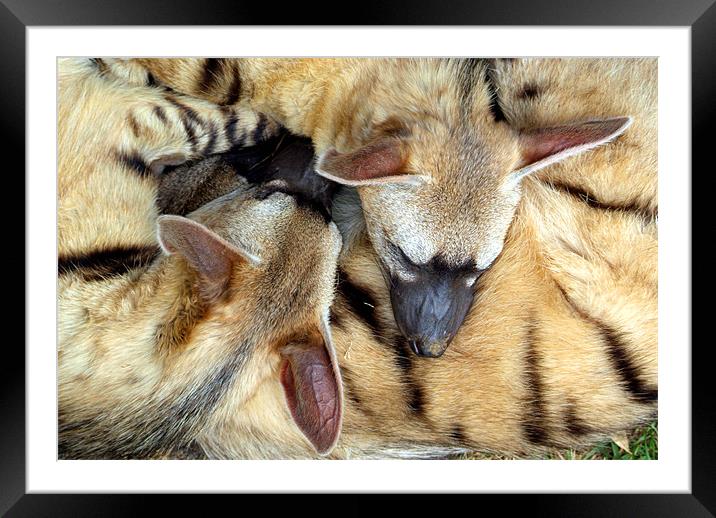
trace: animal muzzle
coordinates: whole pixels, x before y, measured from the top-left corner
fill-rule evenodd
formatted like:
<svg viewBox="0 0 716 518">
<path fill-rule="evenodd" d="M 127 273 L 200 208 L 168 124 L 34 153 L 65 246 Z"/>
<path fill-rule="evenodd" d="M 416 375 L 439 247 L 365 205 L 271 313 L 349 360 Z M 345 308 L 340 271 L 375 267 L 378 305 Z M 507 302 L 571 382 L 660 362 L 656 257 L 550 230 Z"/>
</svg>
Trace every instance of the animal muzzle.
<svg viewBox="0 0 716 518">
<path fill-rule="evenodd" d="M 474 300 L 474 288 L 467 286 L 460 276 L 442 275 L 422 275 L 413 281 L 406 281 L 394 277 L 391 281 L 391 301 L 397 326 L 415 354 L 426 357 L 438 357 L 443 354 L 461 326 Z"/>
</svg>

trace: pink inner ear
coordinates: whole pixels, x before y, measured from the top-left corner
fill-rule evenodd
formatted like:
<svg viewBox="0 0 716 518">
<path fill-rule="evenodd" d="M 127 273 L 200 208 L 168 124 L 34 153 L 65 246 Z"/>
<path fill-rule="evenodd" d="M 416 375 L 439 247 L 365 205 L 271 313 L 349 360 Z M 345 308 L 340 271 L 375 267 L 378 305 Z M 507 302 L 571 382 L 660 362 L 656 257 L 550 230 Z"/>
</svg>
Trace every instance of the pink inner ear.
<svg viewBox="0 0 716 518">
<path fill-rule="evenodd" d="M 341 428 L 342 405 L 340 387 L 340 377 L 322 340 L 310 340 L 306 343 L 288 345 L 283 352 L 285 359 L 280 371 L 280 379 L 292 417 L 297 425 L 319 454 L 329 453 L 337 441 Z"/>
<path fill-rule="evenodd" d="M 395 181 L 396 177 L 408 177 L 412 176 L 403 172 L 405 161 L 400 140 L 393 138 L 384 138 L 377 142 L 368 145 L 352 153 L 339 153 L 334 150 L 328 151 L 321 160 L 318 166 L 319 173 L 341 183 L 352 185 L 365 185 Z"/>
<path fill-rule="evenodd" d="M 202 225 L 189 219 L 177 216 L 162 216 L 159 220 L 159 237 L 162 244 L 168 252 L 181 255 L 193 269 L 199 273 L 201 281 L 200 288 L 204 297 L 211 300 L 221 295 L 228 284 L 234 264 L 243 258 L 232 249 L 230 245 L 210 230 Z"/>
<path fill-rule="evenodd" d="M 521 134 L 522 150 L 522 167 L 542 161 L 550 157 L 565 158 L 599 144 L 619 135 L 628 125 L 630 120 L 627 116 L 612 119 L 592 121 L 549 128 L 544 128 Z"/>
</svg>

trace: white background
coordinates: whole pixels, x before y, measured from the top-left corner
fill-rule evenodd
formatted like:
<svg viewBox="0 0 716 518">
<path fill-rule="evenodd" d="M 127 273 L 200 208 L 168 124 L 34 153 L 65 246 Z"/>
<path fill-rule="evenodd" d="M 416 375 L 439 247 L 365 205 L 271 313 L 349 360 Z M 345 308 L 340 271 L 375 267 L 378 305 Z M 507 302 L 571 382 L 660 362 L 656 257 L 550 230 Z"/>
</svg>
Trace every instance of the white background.
<svg viewBox="0 0 716 518">
<path fill-rule="evenodd" d="M 27 28 L 28 57 L 27 206 L 29 274 L 27 278 L 27 492 L 198 491 L 418 491 L 649 492 L 690 492 L 691 429 L 690 424 L 690 177 L 690 28 L 400 28 L 394 29 L 338 28 L 59 28 Z M 56 363 L 56 57 L 75 56 L 475 56 L 659 56 L 659 300 L 659 460 L 635 462 L 597 461 L 57 461 Z"/>
</svg>

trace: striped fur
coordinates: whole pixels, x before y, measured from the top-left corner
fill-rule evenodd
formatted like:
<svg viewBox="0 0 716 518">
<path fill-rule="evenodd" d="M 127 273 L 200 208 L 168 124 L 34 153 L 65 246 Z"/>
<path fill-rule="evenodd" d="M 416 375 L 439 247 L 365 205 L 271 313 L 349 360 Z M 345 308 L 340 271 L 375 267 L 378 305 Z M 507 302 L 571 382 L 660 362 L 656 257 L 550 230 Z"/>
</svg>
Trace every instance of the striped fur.
<svg viewBox="0 0 716 518">
<path fill-rule="evenodd" d="M 267 196 L 263 189 L 241 180 L 190 216 L 232 247 L 260 258 L 258 266 L 236 258 L 220 293 L 206 291 L 204 272 L 175 250 L 170 256 L 159 248 L 157 199 L 164 191 L 175 192 L 182 177 L 162 175 L 161 167 L 263 139 L 275 126 L 248 109 L 219 107 L 153 87 L 128 86 L 92 60 L 62 59 L 59 64 L 58 350 L 59 378 L 59 454 L 61 458 L 150 458 L 171 455 L 204 455 L 200 435 L 212 436 L 253 397 L 257 386 L 266 383 L 280 387 L 277 377 L 284 350 L 314 331 L 322 335 L 331 351 L 326 319 L 333 290 L 335 265 L 341 242 L 337 228 L 287 194 L 275 192 Z M 294 441 L 305 441 L 282 400 L 273 418 L 287 421 Z M 297 287 L 291 274 L 309 281 Z M 294 291 L 294 299 L 284 298 L 288 290 Z M 281 273 L 285 265 L 292 274 Z"/>
<path fill-rule="evenodd" d="M 599 133 L 583 146 L 569 146 L 571 151 L 560 155 L 552 144 L 564 144 L 566 138 L 556 138 L 548 145 L 540 145 L 547 137 L 535 125 L 521 124 L 501 102 L 503 76 L 490 59 L 245 59 L 215 58 L 115 60 L 109 65 L 133 81 L 156 81 L 175 90 L 225 105 L 242 102 L 276 120 L 294 133 L 310 137 L 319 156 L 317 170 L 331 180 L 356 186 L 364 216 L 365 226 L 386 275 L 390 277 L 394 313 L 402 333 L 417 353 L 439 357 L 451 341 L 475 296 L 471 287 L 501 252 L 522 192 L 521 175 L 541 166 L 542 151 L 560 160 L 613 138 L 626 129 L 628 119 L 613 119 L 630 113 L 601 108 L 559 121 L 565 123 L 606 118 Z M 528 86 L 523 98 L 540 97 Z M 573 128 L 561 128 L 565 136 L 580 131 Z"/>
<path fill-rule="evenodd" d="M 657 412 L 657 234 L 655 198 L 629 199 L 631 185 L 609 180 L 626 171 L 641 171 L 655 182 L 655 157 L 650 142 L 655 122 L 654 61 L 639 61 L 635 65 L 590 76 L 585 73 L 577 83 L 604 93 L 585 98 L 584 112 L 608 116 L 624 112 L 642 114 L 628 140 L 550 168 L 522 183 L 523 192 L 499 258 L 477 283 L 477 300 L 449 349 L 438 361 L 413 356 L 395 324 L 388 286 L 371 236 L 348 220 L 354 239 L 341 258 L 336 297 L 330 312 L 333 339 L 344 380 L 345 409 L 343 434 L 331 458 L 432 458 L 474 450 L 519 455 L 540 455 L 548 446 L 580 447 L 653 419 Z M 317 456 L 284 416 L 282 393 L 275 383 L 260 383 L 238 413 L 231 405 L 217 407 L 207 430 L 187 446 L 177 445 L 176 457 L 192 456 L 198 443 L 202 454 L 212 458 L 313 458 Z M 560 117 L 561 106 L 569 104 L 573 79 L 552 90 L 538 80 L 544 63 L 526 60 L 471 63 L 454 75 L 462 103 L 475 102 L 477 111 L 487 107 L 490 120 L 505 120 L 516 126 L 532 127 L 524 102 L 545 102 L 536 109 L 544 117 Z M 187 61 L 187 70 L 152 71 L 152 81 L 185 81 L 171 86 L 188 94 L 203 95 L 195 85 L 212 92 L 214 102 L 226 102 L 228 80 L 215 77 L 227 64 L 197 68 Z M 643 83 L 646 100 L 636 95 L 630 105 L 608 105 L 611 85 Z M 353 206 L 354 192 L 347 188 L 335 203 L 334 214 L 355 217 L 355 211 L 335 208 Z M 255 88 L 242 74 L 236 97 Z M 149 419 L 157 409 L 147 404 L 135 410 Z M 217 361 L 203 356 L 196 365 L 216 369 Z M 547 69 L 553 78 L 560 78 L 558 62 Z M 104 383 L 123 385 L 126 381 L 108 377 Z M 487 79 L 484 93 L 473 85 Z M 610 71 L 608 61 L 596 66 Z M 485 202 L 475 193 L 473 203 Z"/>
</svg>

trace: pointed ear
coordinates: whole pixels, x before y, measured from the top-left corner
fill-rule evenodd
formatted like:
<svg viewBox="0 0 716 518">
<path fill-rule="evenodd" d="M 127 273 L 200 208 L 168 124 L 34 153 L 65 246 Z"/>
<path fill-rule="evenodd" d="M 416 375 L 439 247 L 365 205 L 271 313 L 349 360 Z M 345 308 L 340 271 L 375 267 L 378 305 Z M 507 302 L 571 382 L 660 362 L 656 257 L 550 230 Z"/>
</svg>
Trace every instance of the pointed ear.
<svg viewBox="0 0 716 518">
<path fill-rule="evenodd" d="M 342 428 L 343 400 L 342 382 L 338 365 L 327 327 L 322 331 L 316 328 L 310 329 L 304 334 L 292 338 L 280 349 L 283 360 L 280 373 L 280 380 L 292 418 L 298 427 L 319 454 L 326 455 L 331 451 L 337 442 Z"/>
<path fill-rule="evenodd" d="M 151 173 L 157 176 L 161 175 L 167 167 L 182 165 L 188 161 L 188 157 L 183 154 L 169 154 L 167 155 L 163 155 L 152 160 L 150 164 L 150 169 Z"/>
<path fill-rule="evenodd" d="M 335 149 L 331 149 L 323 154 L 318 160 L 316 168 L 317 173 L 337 183 L 354 186 L 379 185 L 389 183 L 399 183 L 418 184 L 425 180 L 423 176 L 405 173 L 403 169 L 406 162 L 404 145 L 398 138 L 384 137 L 351 153 L 338 153 Z"/>
<path fill-rule="evenodd" d="M 255 265 L 259 263 L 259 258 L 252 254 L 228 242 L 206 227 L 190 219 L 178 216 L 167 215 L 158 217 L 158 237 L 161 247 L 169 254 L 180 254 L 194 270 L 199 274 L 202 294 L 208 299 L 214 299 L 222 295 L 228 284 L 233 268 L 239 264 L 246 262 Z"/>
<path fill-rule="evenodd" d="M 632 117 L 618 117 L 608 119 L 583 122 L 522 132 L 520 136 L 521 161 L 517 169 L 512 175 L 513 180 L 518 180 L 527 175 L 549 165 L 591 149 L 599 145 L 610 141 L 625 131 L 633 121 Z"/>
</svg>

